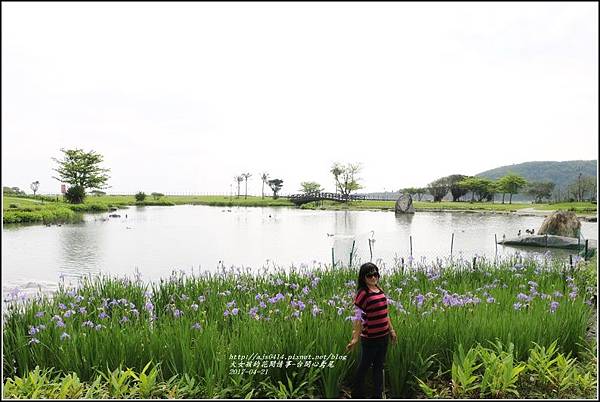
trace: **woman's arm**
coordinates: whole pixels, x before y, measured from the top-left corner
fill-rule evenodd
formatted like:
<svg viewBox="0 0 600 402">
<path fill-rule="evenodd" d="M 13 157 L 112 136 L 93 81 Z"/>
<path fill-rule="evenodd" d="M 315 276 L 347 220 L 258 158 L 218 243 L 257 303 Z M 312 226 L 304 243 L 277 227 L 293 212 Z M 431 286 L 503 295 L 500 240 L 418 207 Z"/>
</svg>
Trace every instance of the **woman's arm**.
<svg viewBox="0 0 600 402">
<path fill-rule="evenodd" d="M 353 323 L 353 327 L 352 338 L 358 340 L 362 331 L 362 323 L 360 319 L 356 319 Z"/>
<path fill-rule="evenodd" d="M 351 350 L 358 342 L 360 338 L 360 335 L 362 331 L 362 319 L 360 318 L 358 309 L 357 307 L 357 312 L 355 316 L 353 318 L 353 328 L 351 341 L 349 343 L 346 348 L 346 350 Z"/>
<path fill-rule="evenodd" d="M 396 342 L 397 338 L 397 335 L 393 327 L 392 322 L 388 314 L 388 320 L 390 331 L 391 338 L 393 342 Z"/>
</svg>

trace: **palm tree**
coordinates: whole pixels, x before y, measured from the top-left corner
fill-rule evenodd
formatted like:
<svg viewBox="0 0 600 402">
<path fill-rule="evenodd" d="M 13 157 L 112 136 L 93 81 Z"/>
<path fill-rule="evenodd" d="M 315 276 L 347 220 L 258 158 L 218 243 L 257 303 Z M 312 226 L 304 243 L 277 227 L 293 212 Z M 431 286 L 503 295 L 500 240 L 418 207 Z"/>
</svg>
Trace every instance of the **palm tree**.
<svg viewBox="0 0 600 402">
<path fill-rule="evenodd" d="M 31 183 L 30 187 L 32 190 L 35 198 L 36 193 L 39 188 L 40 183 L 39 181 L 35 181 Z"/>
<path fill-rule="evenodd" d="M 242 176 L 234 176 L 234 179 L 237 183 L 237 198 L 239 198 L 240 194 L 240 184 L 244 179 L 244 177 Z"/>
<path fill-rule="evenodd" d="M 335 191 L 337 195 L 337 193 L 339 187 L 341 193 L 342 189 L 341 186 L 339 182 L 339 176 L 344 172 L 344 168 L 340 163 L 336 162 L 335 162 L 332 167 L 330 171 L 334 176 L 335 182 Z"/>
<path fill-rule="evenodd" d="M 264 199 L 264 187 L 265 183 L 267 183 L 269 179 L 269 175 L 267 172 L 263 172 L 261 175 L 262 183 L 262 199 Z"/>
<path fill-rule="evenodd" d="M 247 182 L 248 178 L 252 176 L 250 173 L 242 173 L 241 175 L 245 180 L 245 199 L 247 199 Z"/>
</svg>

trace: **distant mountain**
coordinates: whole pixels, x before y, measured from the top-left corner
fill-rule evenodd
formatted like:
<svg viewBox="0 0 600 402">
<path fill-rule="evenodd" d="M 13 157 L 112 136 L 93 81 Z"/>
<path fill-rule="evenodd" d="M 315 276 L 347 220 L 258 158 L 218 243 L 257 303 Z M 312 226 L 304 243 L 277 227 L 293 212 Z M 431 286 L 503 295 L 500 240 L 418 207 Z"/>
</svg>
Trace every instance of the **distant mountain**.
<svg viewBox="0 0 600 402">
<path fill-rule="evenodd" d="M 580 173 L 584 176 L 588 176 L 597 177 L 597 160 L 577 160 L 573 161 L 539 161 L 527 162 L 500 167 L 482 172 L 474 175 L 495 180 L 510 173 L 518 174 L 529 182 L 540 181 L 549 181 L 555 183 L 555 189 L 565 190 L 569 185 L 575 181 Z M 399 192 L 374 192 L 366 194 L 372 197 L 383 199 L 396 200 L 399 196 Z M 531 199 L 523 194 L 518 194 L 512 197 L 514 201 L 526 201 Z M 432 200 L 431 196 L 428 194 L 423 197 L 423 200 Z M 445 200 L 451 199 L 450 195 L 446 195 Z"/>
<path fill-rule="evenodd" d="M 541 161 L 527 162 L 500 167 L 476 174 L 476 176 L 483 177 L 495 180 L 509 173 L 513 173 L 522 177 L 528 181 L 549 181 L 555 183 L 556 187 L 563 189 L 575 181 L 580 173 L 584 176 L 597 177 L 597 160 L 576 160 L 574 161 Z"/>
</svg>

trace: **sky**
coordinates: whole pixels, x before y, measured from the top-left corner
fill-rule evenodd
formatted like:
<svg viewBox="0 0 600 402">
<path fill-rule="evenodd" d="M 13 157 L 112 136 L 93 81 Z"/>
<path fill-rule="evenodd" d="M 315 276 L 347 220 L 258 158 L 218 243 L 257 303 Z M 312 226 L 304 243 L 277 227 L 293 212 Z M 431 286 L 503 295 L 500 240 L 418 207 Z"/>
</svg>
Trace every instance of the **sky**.
<svg viewBox="0 0 600 402">
<path fill-rule="evenodd" d="M 237 191 L 234 176 L 249 172 L 248 194 L 261 194 L 261 172 L 285 181 L 281 194 L 298 193 L 302 181 L 317 181 L 326 191 L 335 191 L 331 167 L 335 163 L 360 163 L 362 192 L 391 191 L 406 187 L 425 186 L 437 178 L 451 174 L 473 175 L 497 167 L 531 161 L 589 160 L 598 158 L 598 6 L 597 2 L 475 3 L 361 3 L 10 3 L 2 2 L 2 186 L 17 186 L 31 194 L 30 182 L 40 181 L 39 194 L 59 194 L 60 182 L 52 177 L 63 148 L 99 152 L 104 158 L 102 166 L 110 169 L 109 193 L 224 194 Z"/>
</svg>

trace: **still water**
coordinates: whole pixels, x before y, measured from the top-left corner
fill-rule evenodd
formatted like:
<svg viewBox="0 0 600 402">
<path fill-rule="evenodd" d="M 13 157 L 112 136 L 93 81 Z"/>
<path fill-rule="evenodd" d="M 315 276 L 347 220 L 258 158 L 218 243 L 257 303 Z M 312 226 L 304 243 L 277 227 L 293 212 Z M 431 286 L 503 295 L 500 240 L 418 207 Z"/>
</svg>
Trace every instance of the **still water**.
<svg viewBox="0 0 600 402">
<path fill-rule="evenodd" d="M 475 255 L 512 255 L 518 249 L 496 245 L 494 237 L 514 237 L 520 229 L 539 229 L 544 217 L 452 212 L 418 212 L 413 215 L 397 216 L 391 211 L 316 211 L 287 208 L 262 208 L 194 206 L 187 205 L 170 207 L 134 207 L 117 211 L 121 218 L 108 218 L 108 214 L 87 214 L 82 224 L 43 226 L 6 225 L 3 230 L 2 264 L 3 292 L 18 287 L 22 289 L 54 289 L 61 277 L 70 278 L 100 273 L 133 275 L 138 269 L 143 279 L 154 280 L 169 276 L 172 270 L 205 270 L 216 271 L 221 266 L 249 267 L 254 270 L 264 266 L 278 266 L 331 264 L 333 247 L 334 259 L 347 265 L 353 241 L 355 250 L 353 260 L 363 261 L 380 259 L 391 266 L 396 258 L 408 258 L 411 252 L 415 260 L 425 257 L 429 260 L 450 255 L 452 236 L 454 232 L 453 255 L 471 258 Z M 582 236 L 597 240 L 597 223 L 582 222 Z M 375 239 L 369 250 L 369 238 Z M 567 251 L 557 255 L 569 257 Z"/>
</svg>

